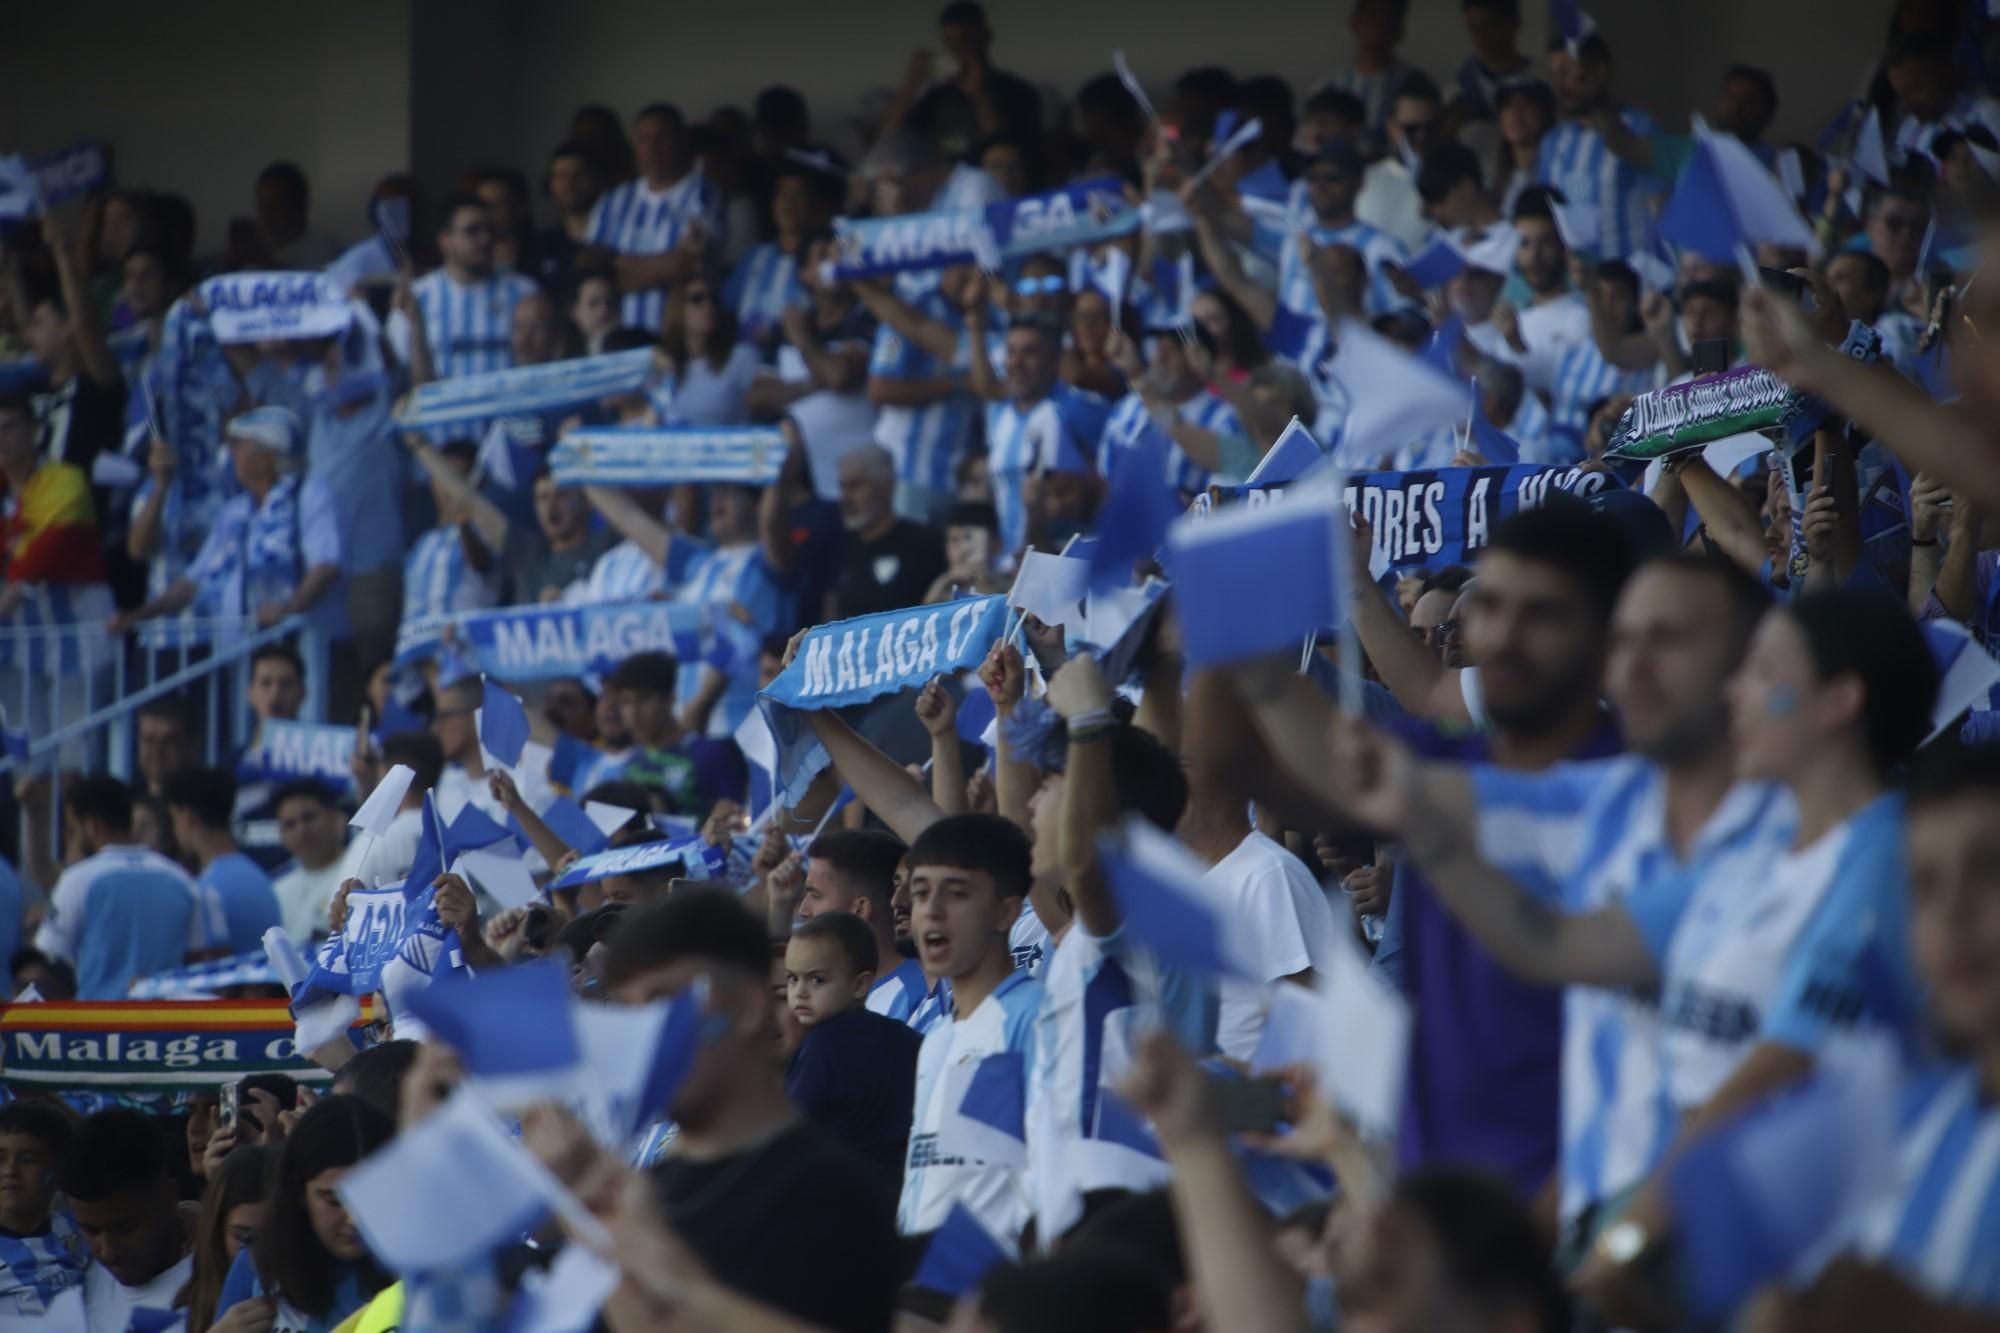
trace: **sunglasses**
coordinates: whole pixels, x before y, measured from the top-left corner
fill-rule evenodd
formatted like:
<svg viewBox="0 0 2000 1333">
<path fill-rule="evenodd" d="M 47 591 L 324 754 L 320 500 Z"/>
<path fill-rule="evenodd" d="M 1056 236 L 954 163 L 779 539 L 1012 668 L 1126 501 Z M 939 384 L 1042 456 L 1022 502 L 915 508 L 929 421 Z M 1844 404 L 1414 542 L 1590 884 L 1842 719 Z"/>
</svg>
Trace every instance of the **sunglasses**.
<svg viewBox="0 0 2000 1333">
<path fill-rule="evenodd" d="M 1023 297 L 1058 294 L 1066 290 L 1066 280 L 1062 275 L 1050 274 L 1039 278 L 1023 277 L 1016 280 L 1013 287 L 1016 294 Z"/>
<path fill-rule="evenodd" d="M 692 306 L 703 306 L 709 304 L 711 297 L 707 290 L 691 290 L 686 293 L 685 304 Z"/>
</svg>

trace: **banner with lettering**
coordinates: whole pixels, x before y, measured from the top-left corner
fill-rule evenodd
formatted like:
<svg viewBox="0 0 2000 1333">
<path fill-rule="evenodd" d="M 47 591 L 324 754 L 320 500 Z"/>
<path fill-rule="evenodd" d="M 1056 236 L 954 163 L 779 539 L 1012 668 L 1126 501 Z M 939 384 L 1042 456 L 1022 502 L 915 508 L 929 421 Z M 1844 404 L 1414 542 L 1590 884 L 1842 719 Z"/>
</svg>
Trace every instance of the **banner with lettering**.
<svg viewBox="0 0 2000 1333">
<path fill-rule="evenodd" d="M 0 219 L 24 219 L 38 215 L 45 208 L 57 205 L 101 187 L 109 176 L 109 158 L 103 143 L 89 139 L 39 156 L 13 155 L 0 159 Z"/>
<path fill-rule="evenodd" d="M 552 890 L 565 890 L 610 877 L 652 873 L 671 867 L 680 869 L 684 878 L 720 878 L 727 868 L 725 855 L 696 834 L 610 849 L 579 859 L 548 886 Z"/>
<path fill-rule="evenodd" d="M 549 453 L 548 464 L 558 486 L 652 487 L 673 484 L 727 483 L 764 487 L 775 482 L 786 458 L 787 446 L 782 433 L 775 427 L 753 426 L 745 427 L 625 427 L 576 430 L 563 437 Z"/>
<path fill-rule="evenodd" d="M 936 676 L 976 668 L 1004 631 L 1009 614 L 1006 596 L 994 595 L 855 618 L 816 627 L 807 633 L 790 667 L 757 696 L 779 749 L 776 785 L 787 805 L 797 801 L 831 760 L 800 713 L 863 704 L 885 695 L 920 687 Z"/>
<path fill-rule="evenodd" d="M 1125 200 L 1123 183 L 1109 176 L 1022 198 L 997 201 L 983 209 L 948 210 L 872 219 L 839 219 L 835 221 L 836 247 L 833 276 L 843 281 L 904 271 L 936 269 L 977 262 L 989 235 L 999 260 L 1015 260 L 1036 253 L 1095 244 L 1137 231 L 1141 220 L 1140 210 Z"/>
<path fill-rule="evenodd" d="M 267 780 L 280 782 L 309 776 L 325 783 L 338 794 L 347 792 L 353 786 L 350 764 L 355 742 L 354 727 L 270 718 L 263 723 L 261 748 L 245 752 L 238 767 L 239 781 Z"/>
<path fill-rule="evenodd" d="M 1373 533 L 1369 574 L 1378 579 L 1388 572 L 1438 568 L 1469 562 L 1487 540 L 1494 525 L 1517 512 L 1543 504 L 1553 492 L 1585 497 L 1620 485 L 1609 473 L 1581 468 L 1516 465 L 1505 467 L 1449 468 L 1349 475 L 1345 489 L 1347 506 L 1367 521 Z M 1284 488 L 1213 487 L 1223 499 L 1251 505 L 1281 502 Z M 1215 502 L 1207 494 L 1197 497 L 1192 511 L 1210 510 Z"/>
<path fill-rule="evenodd" d="M 250 1074 L 283 1073 L 305 1084 L 325 1084 L 332 1075 L 299 1055 L 294 1047 L 294 1020 L 286 1000 L 230 1001 L 189 1001 L 47 1002 L 10 1005 L 0 1016 L 0 1077 L 11 1090 L 76 1091 L 131 1095 L 207 1091 Z M 357 1028 L 375 1020 L 371 1007 L 364 1005 Z"/>
<path fill-rule="evenodd" d="M 529 415 L 576 407 L 604 398 L 639 392 L 659 372 L 652 347 L 642 347 L 619 352 L 439 380 L 414 388 L 401 406 L 396 419 L 403 429 L 449 425 L 507 415 Z"/>
<path fill-rule="evenodd" d="M 408 620 L 399 629 L 396 662 L 399 668 L 428 659 L 440 648 L 446 626 L 454 626 L 458 647 L 473 658 L 480 670 L 503 681 L 555 680 L 609 669 L 633 653 L 665 652 L 685 661 L 704 661 L 726 670 L 742 652 L 755 650 L 755 634 L 728 617 L 715 617 L 706 604 L 651 601 L 639 603 L 578 607 L 533 605 Z"/>
<path fill-rule="evenodd" d="M 1745 433 L 1776 429 L 1803 409 L 1804 397 L 1788 384 L 1758 367 L 1739 367 L 1639 395 L 1621 417 L 1609 438 L 1606 453 L 1611 458 L 1648 461 L 1698 448 L 1713 441 Z"/>
<path fill-rule="evenodd" d="M 353 316 L 347 292 L 324 274 L 310 272 L 246 272 L 220 275 L 204 281 L 198 291 L 216 340 L 224 344 L 312 339 L 344 333 Z"/>
</svg>

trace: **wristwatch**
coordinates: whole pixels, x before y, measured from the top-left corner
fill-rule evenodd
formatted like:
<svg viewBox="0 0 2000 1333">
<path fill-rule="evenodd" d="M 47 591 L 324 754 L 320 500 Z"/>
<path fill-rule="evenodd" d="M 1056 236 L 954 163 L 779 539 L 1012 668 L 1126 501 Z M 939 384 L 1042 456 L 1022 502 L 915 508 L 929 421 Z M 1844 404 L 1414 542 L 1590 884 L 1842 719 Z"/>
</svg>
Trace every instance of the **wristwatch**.
<svg viewBox="0 0 2000 1333">
<path fill-rule="evenodd" d="M 1593 1243 L 1593 1249 L 1600 1258 L 1607 1262 L 1621 1267 L 1632 1264 L 1646 1251 L 1651 1241 L 1648 1230 L 1639 1222 L 1629 1219 L 1621 1219 L 1600 1232 Z"/>
</svg>

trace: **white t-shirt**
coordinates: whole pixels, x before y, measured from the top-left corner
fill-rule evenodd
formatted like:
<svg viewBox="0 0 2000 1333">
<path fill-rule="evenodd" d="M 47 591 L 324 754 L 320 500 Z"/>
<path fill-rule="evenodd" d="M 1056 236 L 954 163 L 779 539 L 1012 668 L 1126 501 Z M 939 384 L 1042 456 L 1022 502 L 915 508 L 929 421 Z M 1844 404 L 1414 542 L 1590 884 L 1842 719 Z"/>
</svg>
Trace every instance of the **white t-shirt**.
<svg viewBox="0 0 2000 1333">
<path fill-rule="evenodd" d="M 1224 898 L 1222 908 L 1240 926 L 1240 942 L 1252 951 L 1254 963 L 1265 984 L 1225 981 L 1222 985 L 1216 1044 L 1224 1055 L 1246 1061 L 1255 1053 L 1269 1008 L 1269 984 L 1309 969 L 1322 970 L 1331 963 L 1335 924 L 1326 895 L 1305 865 L 1268 836 L 1254 830 L 1238 847 L 1209 870 L 1206 879 Z"/>
<path fill-rule="evenodd" d="M 422 811 L 419 807 L 400 812 L 381 835 L 373 837 L 371 843 L 359 858 L 354 874 L 366 887 L 373 888 L 388 883 L 399 885 L 408 877 L 422 833 Z"/>
<path fill-rule="evenodd" d="M 283 928 L 294 944 L 304 950 L 315 936 L 328 934 L 330 904 L 340 885 L 349 873 L 349 862 L 353 854 L 351 850 L 320 870 L 309 870 L 295 863 L 292 868 L 275 880 L 272 887 L 279 904 Z"/>
<path fill-rule="evenodd" d="M 84 1273 L 83 1294 L 88 1333 L 127 1333 L 134 1309 L 172 1310 L 176 1297 L 192 1276 L 193 1259 L 190 1254 L 142 1286 L 128 1287 L 120 1283 L 100 1264 L 93 1262 Z"/>
<path fill-rule="evenodd" d="M 1517 354 L 1509 344 L 1501 354 L 1520 367 L 1529 388 L 1545 394 L 1553 393 L 1562 355 L 1568 347 L 1592 338 L 1590 310 L 1581 295 L 1571 292 L 1546 302 L 1529 304 L 1518 311 L 1518 330 L 1527 352 Z"/>
</svg>

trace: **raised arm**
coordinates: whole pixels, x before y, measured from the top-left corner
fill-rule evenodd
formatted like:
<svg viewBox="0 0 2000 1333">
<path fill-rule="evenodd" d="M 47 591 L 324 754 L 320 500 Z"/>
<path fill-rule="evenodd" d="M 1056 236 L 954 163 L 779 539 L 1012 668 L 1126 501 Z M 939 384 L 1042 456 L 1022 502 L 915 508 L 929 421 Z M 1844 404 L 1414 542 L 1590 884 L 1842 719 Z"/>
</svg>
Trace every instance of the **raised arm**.
<svg viewBox="0 0 2000 1333">
<path fill-rule="evenodd" d="M 956 359 L 959 342 L 959 331 L 949 323 L 930 317 L 901 299 L 886 280 L 871 280 L 852 283 L 851 287 L 861 302 L 878 321 L 937 361 L 950 366 Z"/>
<path fill-rule="evenodd" d="M 1000 725 L 997 729 L 995 756 L 995 793 L 998 812 L 1025 830 L 1033 831 L 1029 803 L 1040 783 L 1040 771 L 1034 764 L 1016 759 L 1007 737 L 1007 722 L 1025 693 L 1026 685 L 1025 667 L 1020 652 L 1009 643 L 1003 642 L 995 645 L 979 672 L 979 677 L 994 700 Z"/>
<path fill-rule="evenodd" d="M 123 383 L 122 373 L 110 349 L 66 232 L 52 210 L 43 216 L 43 234 L 55 264 L 63 299 L 83 374 L 98 386 L 108 387 Z"/>
<path fill-rule="evenodd" d="M 956 729 L 958 702 L 941 677 L 928 682 L 919 694 L 915 704 L 916 715 L 931 737 L 930 791 L 933 801 L 944 815 L 968 813 L 963 747 Z"/>
<path fill-rule="evenodd" d="M 469 513 L 473 528 L 489 551 L 497 554 L 504 546 L 510 524 L 505 515 L 473 485 L 468 476 L 447 462 L 441 454 L 419 435 L 407 432 L 403 438 L 428 477 Z"/>
<path fill-rule="evenodd" d="M 660 519 L 648 513 L 629 492 L 615 488 L 593 485 L 584 487 L 586 496 L 614 530 L 631 541 L 663 568 L 666 564 L 674 534 Z"/>
<path fill-rule="evenodd" d="M 806 713 L 804 717 L 832 759 L 834 768 L 859 799 L 908 844 L 945 814 L 922 785 L 901 766 L 854 730 L 844 719 L 829 710 Z"/>
<path fill-rule="evenodd" d="M 1260 330 L 1268 331 L 1276 320 L 1277 304 L 1275 293 L 1250 279 L 1229 244 L 1218 219 L 1210 213 L 1194 212 L 1197 243 L 1204 260 L 1220 285 L 1250 316 Z"/>
<path fill-rule="evenodd" d="M 1716 473 L 1701 455 L 1695 454 L 1675 471 L 1688 502 L 1692 504 L 1710 542 L 1735 563 L 1754 576 L 1761 571 L 1768 557 L 1763 523 L 1755 507 L 1743 493 Z"/>
<path fill-rule="evenodd" d="M 422 308 L 414 293 L 412 272 L 406 269 L 400 273 L 391 297 L 394 310 L 403 317 L 408 335 L 408 371 L 412 388 L 439 379 L 432 350 L 429 344 L 427 325 Z"/>
<path fill-rule="evenodd" d="M 1439 657 L 1413 635 L 1406 621 L 1389 602 L 1387 595 L 1371 581 L 1357 577 L 1351 610 L 1360 644 L 1381 680 L 1403 707 L 1418 717 L 1439 721 L 1473 721 L 1465 700 L 1458 670 L 1445 667 Z M 1367 569 L 1373 531 L 1364 520 L 1355 520 L 1354 560 L 1357 572 Z M 1357 670 L 1360 664 L 1342 662 L 1342 670 Z"/>
<path fill-rule="evenodd" d="M 797 565 L 797 553 L 791 539 L 790 515 L 793 505 L 803 498 L 810 498 L 811 492 L 807 459 L 797 427 L 789 418 L 779 422 L 780 431 L 787 443 L 787 453 L 777 480 L 763 490 L 759 498 L 759 538 L 764 556 L 773 571 L 782 577 L 791 575 Z"/>
<path fill-rule="evenodd" d="M 1095 847 L 1100 833 L 1117 826 L 1119 810 L 1111 744 L 1113 694 L 1095 658 L 1081 654 L 1064 664 L 1050 681 L 1047 701 L 1068 723 L 1061 843 L 1064 884 L 1077 918 L 1089 934 L 1100 938 L 1118 930 L 1123 918 L 1105 880 Z"/>
<path fill-rule="evenodd" d="M 521 796 L 514 780 L 506 771 L 496 768 L 489 771 L 488 780 L 490 793 L 517 822 L 533 847 L 552 868 L 558 865 L 573 849 L 549 828 Z"/>
</svg>

